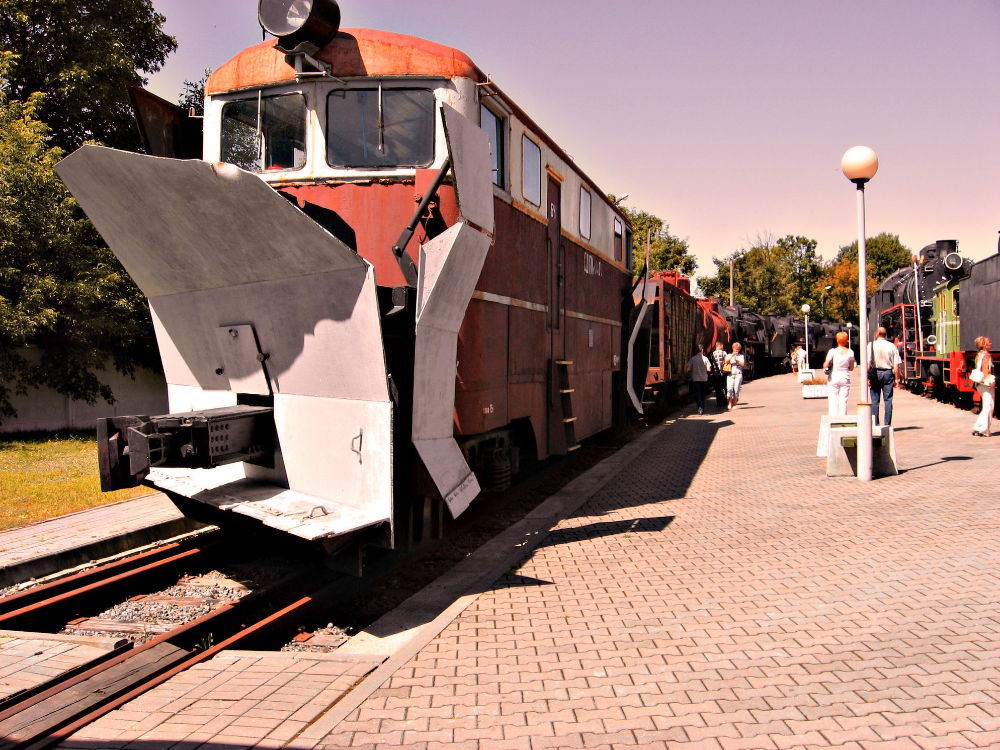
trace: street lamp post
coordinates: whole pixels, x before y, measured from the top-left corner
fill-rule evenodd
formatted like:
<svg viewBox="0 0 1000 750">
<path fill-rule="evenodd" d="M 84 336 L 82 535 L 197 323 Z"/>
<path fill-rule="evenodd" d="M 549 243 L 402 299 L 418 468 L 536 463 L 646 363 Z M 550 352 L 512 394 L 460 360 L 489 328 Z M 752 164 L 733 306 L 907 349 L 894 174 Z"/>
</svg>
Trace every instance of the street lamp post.
<svg viewBox="0 0 1000 750">
<path fill-rule="evenodd" d="M 825 309 L 825 294 L 833 289 L 833 285 L 826 285 L 821 295 L 821 303 L 822 317 L 825 321 L 826 318 Z"/>
<path fill-rule="evenodd" d="M 872 409 L 870 391 L 867 382 L 868 360 L 867 267 L 865 226 L 865 185 L 878 171 L 878 158 L 872 149 L 862 146 L 857 146 L 848 150 L 842 158 L 842 172 L 857 187 L 857 208 L 859 287 L 859 360 L 862 389 L 862 399 L 858 404 L 857 414 L 858 418 L 857 474 L 859 481 L 871 481 L 873 456 L 871 429 Z"/>
<path fill-rule="evenodd" d="M 730 288 L 729 295 L 730 307 L 734 307 L 734 269 L 735 257 L 730 260 Z"/>
<path fill-rule="evenodd" d="M 848 337 L 848 347 L 850 350 L 851 346 L 851 337 L 852 323 L 847 321 L 846 325 Z"/>
<path fill-rule="evenodd" d="M 730 308 L 735 306 L 734 297 L 734 291 L 735 287 L 734 285 L 735 273 L 735 260 L 742 257 L 743 251 L 736 251 L 730 261 L 730 278 L 729 303 Z"/>
<path fill-rule="evenodd" d="M 807 367 L 811 370 L 811 366 L 809 358 L 809 331 L 808 327 L 809 319 L 809 313 L 811 310 L 810 304 L 803 304 L 801 309 L 805 316 L 805 351 Z"/>
</svg>

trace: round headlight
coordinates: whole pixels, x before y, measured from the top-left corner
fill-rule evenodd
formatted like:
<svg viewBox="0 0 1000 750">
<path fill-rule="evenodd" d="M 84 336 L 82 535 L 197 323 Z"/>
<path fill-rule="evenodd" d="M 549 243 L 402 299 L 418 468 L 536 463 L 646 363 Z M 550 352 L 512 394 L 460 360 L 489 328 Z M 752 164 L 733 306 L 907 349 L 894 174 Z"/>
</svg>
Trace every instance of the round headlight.
<svg viewBox="0 0 1000 750">
<path fill-rule="evenodd" d="M 269 33 L 275 36 L 286 36 L 300 29 L 307 21 L 313 4 L 312 0 L 262 0 L 259 5 L 259 20 L 264 29 Z"/>
<path fill-rule="evenodd" d="M 962 268 L 964 262 L 962 257 L 958 252 L 953 252 L 946 255 L 944 260 L 944 264 L 947 269 L 951 271 L 956 271 Z"/>
<path fill-rule="evenodd" d="M 264 30 L 278 38 L 278 48 L 288 51 L 304 43 L 320 48 L 326 46 L 336 35 L 339 30 L 341 16 L 339 6 L 335 0 L 260 0 L 258 8 L 259 21 Z"/>
</svg>

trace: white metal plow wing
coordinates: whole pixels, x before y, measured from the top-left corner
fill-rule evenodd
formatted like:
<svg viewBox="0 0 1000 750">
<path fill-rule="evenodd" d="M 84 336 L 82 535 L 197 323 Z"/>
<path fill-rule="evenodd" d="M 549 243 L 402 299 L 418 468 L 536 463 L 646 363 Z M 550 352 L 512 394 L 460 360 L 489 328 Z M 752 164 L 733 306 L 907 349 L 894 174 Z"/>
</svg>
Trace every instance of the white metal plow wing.
<svg viewBox="0 0 1000 750">
<path fill-rule="evenodd" d="M 62 161 L 56 169 L 150 302 L 173 413 L 237 405 L 238 395 L 273 396 L 277 449 L 273 468 L 241 462 L 208 469 L 153 468 L 146 480 L 163 489 L 245 515 L 308 540 L 334 536 L 392 520 L 392 418 L 373 270 L 366 262 L 258 178 L 231 165 L 163 159 L 87 146 Z"/>
<path fill-rule="evenodd" d="M 462 220 L 441 235 L 421 247 L 418 282 L 412 441 L 453 517 L 463 512 L 480 491 L 478 483 L 454 439 L 454 412 L 458 333 L 490 247 L 494 225 L 492 181 L 489 142 L 485 132 L 450 107 L 443 106 L 444 120 L 452 161 L 455 184 Z"/>
</svg>

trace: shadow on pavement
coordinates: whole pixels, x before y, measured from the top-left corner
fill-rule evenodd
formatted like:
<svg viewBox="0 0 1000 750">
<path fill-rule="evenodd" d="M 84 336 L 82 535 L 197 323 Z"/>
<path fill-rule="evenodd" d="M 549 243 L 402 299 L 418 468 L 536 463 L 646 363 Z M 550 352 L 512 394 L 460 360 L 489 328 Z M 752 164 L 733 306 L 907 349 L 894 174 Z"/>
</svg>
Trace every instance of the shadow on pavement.
<svg viewBox="0 0 1000 750">
<path fill-rule="evenodd" d="M 576 527 L 563 528 L 552 531 L 539 547 L 549 547 L 562 544 L 622 534 L 644 532 L 659 532 L 666 528 L 675 519 L 674 515 L 657 517 L 630 519 L 619 521 L 611 521 L 597 522 Z"/>
<path fill-rule="evenodd" d="M 496 581 L 492 588 L 507 588 L 555 585 L 553 581 L 544 580 L 518 574 L 507 574 Z"/>
<path fill-rule="evenodd" d="M 938 461 L 906 469 L 900 469 L 898 473 L 902 474 L 913 471 L 934 466 L 953 461 L 960 461 L 973 460 L 973 457 L 969 456 L 952 456 L 948 457 L 943 457 Z"/>
<path fill-rule="evenodd" d="M 618 510 L 682 498 L 686 496 L 719 431 L 736 423 L 720 414 L 713 420 L 698 418 L 680 419 L 668 427 L 663 436 L 632 461 L 615 480 L 592 498 L 577 513 L 581 515 L 596 515 L 611 513 Z M 571 529 L 561 529 L 550 533 L 550 539 L 558 533 L 575 531 Z"/>
</svg>

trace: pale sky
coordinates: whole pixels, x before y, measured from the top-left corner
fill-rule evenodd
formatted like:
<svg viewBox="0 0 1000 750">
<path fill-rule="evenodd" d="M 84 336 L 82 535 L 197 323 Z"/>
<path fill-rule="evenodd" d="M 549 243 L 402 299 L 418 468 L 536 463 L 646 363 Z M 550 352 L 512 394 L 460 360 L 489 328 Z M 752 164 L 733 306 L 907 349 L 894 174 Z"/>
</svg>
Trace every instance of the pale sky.
<svg viewBox="0 0 1000 750">
<path fill-rule="evenodd" d="M 827 259 L 856 238 L 855 189 L 840 172 L 840 156 L 853 145 L 867 145 L 878 153 L 881 168 L 866 190 L 868 235 L 891 231 L 914 251 L 938 239 L 958 239 L 961 253 L 977 260 L 996 252 L 1000 219 L 1000 0 L 663 0 L 659 2 L 575 0 L 476 2 L 468 0 L 340 0 L 344 27 L 368 27 L 413 35 L 460 49 L 476 62 L 608 192 L 630 196 L 626 203 L 664 217 L 675 235 L 689 238 L 700 276 L 713 273 L 712 256 L 724 257 L 759 233 L 807 235 L 819 241 L 818 250 Z M 180 46 L 150 83 L 150 90 L 175 102 L 184 79 L 197 80 L 204 68 L 214 68 L 262 38 L 256 17 L 256 0 L 152 0 Z"/>
</svg>

